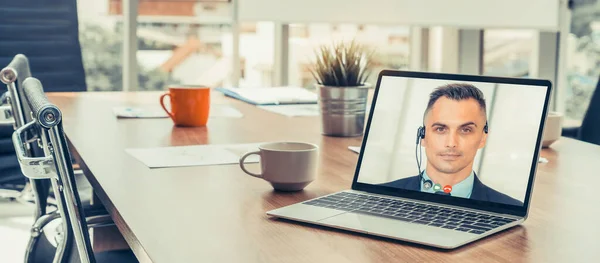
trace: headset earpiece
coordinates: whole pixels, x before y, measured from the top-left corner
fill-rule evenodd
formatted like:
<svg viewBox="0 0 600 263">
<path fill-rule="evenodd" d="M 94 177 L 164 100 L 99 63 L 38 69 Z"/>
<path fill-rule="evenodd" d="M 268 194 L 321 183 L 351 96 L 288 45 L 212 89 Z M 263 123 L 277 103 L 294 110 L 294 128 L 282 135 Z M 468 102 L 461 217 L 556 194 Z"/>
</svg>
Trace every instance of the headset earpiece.
<svg viewBox="0 0 600 263">
<path fill-rule="evenodd" d="M 421 142 L 419 141 L 425 137 L 425 128 L 422 126 L 420 126 L 417 131 L 416 142 L 417 145 Z"/>
<path fill-rule="evenodd" d="M 488 123 L 486 120 L 486 123 L 484 127 L 484 131 L 487 135 L 488 131 Z"/>
</svg>

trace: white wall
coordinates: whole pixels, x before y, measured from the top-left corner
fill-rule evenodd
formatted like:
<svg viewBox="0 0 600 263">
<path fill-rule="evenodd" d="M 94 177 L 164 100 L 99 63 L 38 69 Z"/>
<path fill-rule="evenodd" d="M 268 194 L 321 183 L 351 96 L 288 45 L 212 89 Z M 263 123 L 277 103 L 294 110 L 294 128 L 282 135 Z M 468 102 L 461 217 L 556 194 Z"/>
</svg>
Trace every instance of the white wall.
<svg viewBox="0 0 600 263">
<path fill-rule="evenodd" d="M 545 89 L 537 87 L 502 85 L 487 83 L 467 82 L 481 89 L 486 99 L 490 131 L 486 147 L 478 152 L 474 165 L 474 170 L 486 185 L 523 201 L 537 134 L 537 130 L 541 116 L 545 93 Z M 444 80 L 414 79 L 395 77 L 384 77 L 381 84 L 365 150 L 359 178 L 359 182 L 378 184 L 416 175 L 418 174 L 415 153 L 417 128 L 422 125 L 423 112 L 426 108 L 429 95 L 435 88 L 453 82 Z M 426 165 L 426 156 L 423 148 L 421 170 Z"/>
</svg>

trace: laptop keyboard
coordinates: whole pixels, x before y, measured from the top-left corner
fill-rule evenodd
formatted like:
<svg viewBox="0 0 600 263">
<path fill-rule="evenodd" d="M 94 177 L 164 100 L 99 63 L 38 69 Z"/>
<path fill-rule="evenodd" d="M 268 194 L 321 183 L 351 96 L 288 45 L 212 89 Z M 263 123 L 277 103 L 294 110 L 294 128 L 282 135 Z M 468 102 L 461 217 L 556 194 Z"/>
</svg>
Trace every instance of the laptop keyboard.
<svg viewBox="0 0 600 263">
<path fill-rule="evenodd" d="M 304 204 L 358 213 L 378 216 L 390 218 L 397 220 L 436 227 L 477 234 L 482 234 L 488 231 L 517 220 L 510 218 L 490 215 L 474 212 L 426 204 L 404 200 L 358 194 L 354 193 L 342 192 L 312 200 L 304 203 Z"/>
</svg>

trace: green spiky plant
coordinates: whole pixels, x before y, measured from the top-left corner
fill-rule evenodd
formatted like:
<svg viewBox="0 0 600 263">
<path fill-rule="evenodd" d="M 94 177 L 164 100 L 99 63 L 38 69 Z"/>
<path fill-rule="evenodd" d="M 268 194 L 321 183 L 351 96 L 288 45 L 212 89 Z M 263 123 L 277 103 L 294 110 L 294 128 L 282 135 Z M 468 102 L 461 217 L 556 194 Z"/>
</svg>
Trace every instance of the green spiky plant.
<svg viewBox="0 0 600 263">
<path fill-rule="evenodd" d="M 310 66 L 310 71 L 317 83 L 324 86 L 345 87 L 352 87 L 363 86 L 370 75 L 372 64 L 371 60 L 373 52 L 363 45 L 357 44 L 354 40 L 349 43 L 340 42 L 329 45 L 320 46 L 315 52 L 315 62 Z"/>
</svg>

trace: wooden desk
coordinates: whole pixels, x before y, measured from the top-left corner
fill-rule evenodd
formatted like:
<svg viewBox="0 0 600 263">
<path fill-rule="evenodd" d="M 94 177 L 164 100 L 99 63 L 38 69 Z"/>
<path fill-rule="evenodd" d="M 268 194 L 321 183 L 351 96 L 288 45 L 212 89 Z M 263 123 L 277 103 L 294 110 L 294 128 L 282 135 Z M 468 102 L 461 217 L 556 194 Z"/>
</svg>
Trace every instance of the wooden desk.
<svg viewBox="0 0 600 263">
<path fill-rule="evenodd" d="M 290 118 L 263 111 L 255 107 L 214 94 L 214 103 L 231 104 L 245 114 L 242 119 L 212 118 L 204 128 L 175 128 L 170 119 L 116 119 L 112 112 L 112 106 L 157 104 L 159 93 L 74 93 L 52 94 L 48 97 L 63 110 L 66 133 L 86 174 L 128 243 L 142 262 L 415 262 L 431 261 L 486 262 L 543 262 L 596 261 L 600 256 L 600 220 L 598 187 L 600 183 L 600 147 L 564 138 L 542 153 L 550 162 L 539 166 L 529 218 L 523 225 L 452 251 L 444 251 L 407 243 L 269 218 L 264 212 L 275 208 L 349 188 L 358 156 L 347 149 L 347 145 L 358 145 L 360 138 L 337 138 L 321 136 L 317 117 Z M 321 153 L 318 178 L 303 191 L 289 194 L 274 192 L 267 182 L 246 175 L 235 165 L 150 169 L 123 151 L 129 147 L 151 147 L 180 145 L 263 142 L 279 140 L 304 141 L 319 144 Z"/>
</svg>

